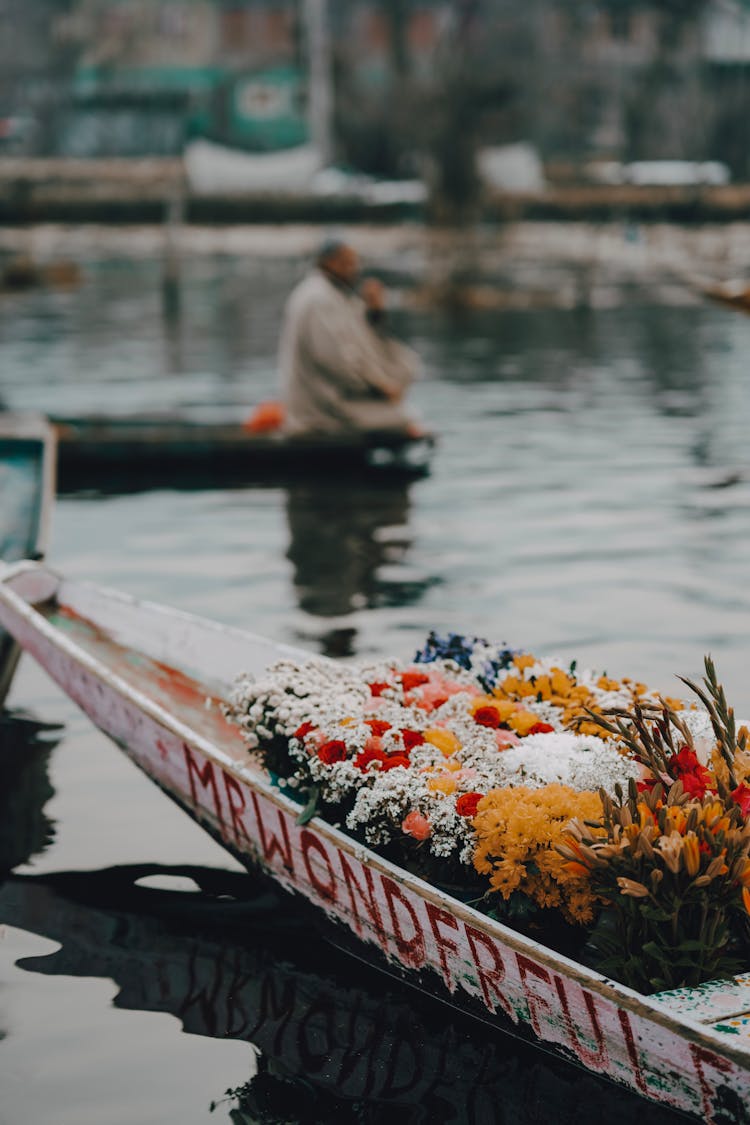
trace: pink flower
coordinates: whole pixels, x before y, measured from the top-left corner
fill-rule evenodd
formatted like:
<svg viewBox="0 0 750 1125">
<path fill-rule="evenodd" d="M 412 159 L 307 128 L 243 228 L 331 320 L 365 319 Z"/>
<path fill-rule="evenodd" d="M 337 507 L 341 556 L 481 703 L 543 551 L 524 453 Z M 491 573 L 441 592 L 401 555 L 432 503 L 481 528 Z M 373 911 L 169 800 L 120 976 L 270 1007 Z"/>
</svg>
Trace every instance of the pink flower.
<svg viewBox="0 0 750 1125">
<path fill-rule="evenodd" d="M 509 730 L 497 730 L 495 734 L 498 750 L 504 750 L 513 745 L 517 744 L 521 739 L 513 732 Z"/>
<path fill-rule="evenodd" d="M 412 810 L 404 819 L 401 826 L 404 833 L 409 835 L 417 840 L 422 841 L 426 840 L 431 834 L 431 827 L 429 822 L 425 816 L 417 810 Z"/>
</svg>

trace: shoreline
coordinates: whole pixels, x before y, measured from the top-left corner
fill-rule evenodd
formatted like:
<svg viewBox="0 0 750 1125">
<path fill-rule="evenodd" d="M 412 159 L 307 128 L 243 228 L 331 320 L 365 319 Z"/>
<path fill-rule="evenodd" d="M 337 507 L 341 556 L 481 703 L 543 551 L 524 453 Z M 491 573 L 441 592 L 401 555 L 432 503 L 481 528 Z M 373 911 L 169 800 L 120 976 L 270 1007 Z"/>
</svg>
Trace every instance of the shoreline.
<svg viewBox="0 0 750 1125">
<path fill-rule="evenodd" d="M 354 195 L 329 195 L 278 193 L 200 195 L 189 191 L 181 159 L 90 160 L 0 158 L 0 227 L 37 225 L 44 223 L 126 225 L 162 224 L 177 207 L 185 224 L 203 226 L 265 225 L 279 223 L 382 225 L 404 222 L 429 224 L 428 208 L 421 202 L 369 202 Z M 480 211 L 480 222 L 499 225 L 521 222 L 603 222 L 674 223 L 689 225 L 750 221 L 750 183 L 723 185 L 662 186 L 571 184 L 549 186 L 545 191 L 524 194 L 486 193 Z"/>
</svg>

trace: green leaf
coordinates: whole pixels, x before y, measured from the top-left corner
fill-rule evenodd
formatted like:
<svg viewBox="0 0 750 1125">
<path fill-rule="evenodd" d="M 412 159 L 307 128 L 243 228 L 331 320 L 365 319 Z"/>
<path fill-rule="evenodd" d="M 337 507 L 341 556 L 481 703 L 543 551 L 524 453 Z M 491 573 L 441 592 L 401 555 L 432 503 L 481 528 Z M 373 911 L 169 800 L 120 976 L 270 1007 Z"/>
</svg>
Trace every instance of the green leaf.
<svg viewBox="0 0 750 1125">
<path fill-rule="evenodd" d="M 313 786 L 310 790 L 310 794 L 308 802 L 297 818 L 297 823 L 300 827 L 306 825 L 317 813 L 320 791 L 319 786 Z"/>
</svg>

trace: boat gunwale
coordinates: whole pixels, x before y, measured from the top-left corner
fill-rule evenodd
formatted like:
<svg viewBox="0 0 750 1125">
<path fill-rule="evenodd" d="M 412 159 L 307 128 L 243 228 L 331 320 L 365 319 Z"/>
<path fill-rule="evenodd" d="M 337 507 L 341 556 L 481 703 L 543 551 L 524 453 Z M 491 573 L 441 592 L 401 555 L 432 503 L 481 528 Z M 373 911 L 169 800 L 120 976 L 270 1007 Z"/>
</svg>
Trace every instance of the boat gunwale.
<svg viewBox="0 0 750 1125">
<path fill-rule="evenodd" d="M 381 856 L 316 815 L 305 825 L 335 846 L 372 869 L 391 878 L 432 904 L 448 908 L 455 918 L 482 929 L 516 954 L 530 957 L 614 1005 L 655 1023 L 688 1042 L 698 1044 L 727 1058 L 746 1071 L 750 1071 L 750 1047 L 741 1050 L 709 1024 L 670 1011 L 649 996 L 629 988 L 489 917 Z M 241 765 L 208 738 L 184 723 L 109 667 L 101 659 L 81 647 L 8 585 L 20 570 L 35 570 L 58 578 L 58 588 L 88 586 L 103 593 L 107 589 L 92 583 L 70 581 L 37 564 L 22 563 L 0 575 L 0 601 L 37 633 L 160 726 L 193 745 L 222 768 L 257 791 L 295 820 L 300 814 L 300 805 L 284 794 L 257 769 Z M 220 632 L 229 631 L 252 640 L 253 634 L 181 610 L 146 602 L 114 590 L 117 599 L 144 608 L 154 605 L 166 616 L 173 614 L 200 626 L 209 625 Z M 135 763 L 204 829 L 196 812 L 200 804 L 192 810 L 135 759 Z M 221 839 L 221 844 L 230 854 L 245 855 L 235 851 Z M 394 963 L 403 965 L 397 956 L 391 958 Z M 54 593 L 50 599 L 60 605 Z"/>
</svg>

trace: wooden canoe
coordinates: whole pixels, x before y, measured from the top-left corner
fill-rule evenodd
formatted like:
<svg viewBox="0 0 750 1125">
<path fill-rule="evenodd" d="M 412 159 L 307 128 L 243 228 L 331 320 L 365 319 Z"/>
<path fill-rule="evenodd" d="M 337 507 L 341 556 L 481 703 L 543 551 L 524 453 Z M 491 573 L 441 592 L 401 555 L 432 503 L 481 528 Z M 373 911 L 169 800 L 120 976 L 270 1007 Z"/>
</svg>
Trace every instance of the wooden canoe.
<svg viewBox="0 0 750 1125">
<path fill-rule="evenodd" d="M 374 959 L 380 958 L 465 1012 L 476 1015 L 496 1029 L 510 1030 L 649 1099 L 710 1122 L 750 1123 L 750 975 L 667 994 L 643 996 L 499 923 L 382 858 L 318 817 L 305 826 L 298 824 L 299 805 L 279 791 L 264 772 L 247 758 L 239 733 L 223 717 L 219 706 L 237 672 L 259 673 L 274 659 L 299 653 L 258 637 L 86 584 L 70 582 L 35 564 L 21 564 L 6 571 L 0 586 L 0 622 L 44 666 L 64 691 L 172 798 L 227 849 L 249 867 L 260 866 L 287 890 L 310 901 Z"/>
<path fill-rule="evenodd" d="M 0 888 L 0 923 L 15 926 L 55 943 L 55 952 L 24 958 L 22 968 L 39 974 L 112 979 L 118 990 L 114 1003 L 119 1009 L 169 1013 L 191 1034 L 246 1041 L 262 1052 L 260 1080 L 266 1097 L 265 1073 L 283 1074 L 283 1104 L 274 1120 L 352 1121 L 351 1104 L 365 1105 L 379 1122 L 390 1108 L 399 1121 L 455 1123 L 538 1125 L 540 1106 L 559 1107 L 559 1125 L 599 1125 L 604 1114 L 609 1125 L 665 1125 L 682 1119 L 526 1046 L 494 1035 L 430 1000 L 390 983 L 317 938 L 294 901 L 245 876 L 203 868 L 140 866 L 10 877 Z M 255 1084 L 252 1079 L 243 1092 L 252 1099 Z M 222 1092 L 206 1089 L 206 1101 Z"/>
<path fill-rule="evenodd" d="M 700 284 L 700 290 L 707 298 L 745 312 L 750 312 L 750 283 L 740 280 L 720 282 L 708 282 Z"/>
<path fill-rule="evenodd" d="M 46 550 L 55 491 L 55 440 L 53 430 L 43 418 L 35 415 L 0 413 L 0 559 L 10 563 L 27 558 L 41 558 Z M 7 695 L 20 651 L 9 637 L 0 631 L 0 707 Z"/>
<path fill-rule="evenodd" d="M 221 484 L 265 483 L 345 473 L 368 478 L 406 480 L 426 475 L 434 442 L 432 437 L 413 438 L 397 433 L 373 433 L 336 436 L 292 437 L 279 433 L 252 434 L 238 422 L 211 422 L 181 417 L 137 416 L 117 417 L 92 416 L 52 418 L 58 441 L 58 481 L 60 490 L 137 491 L 145 487 L 214 487 Z"/>
</svg>

